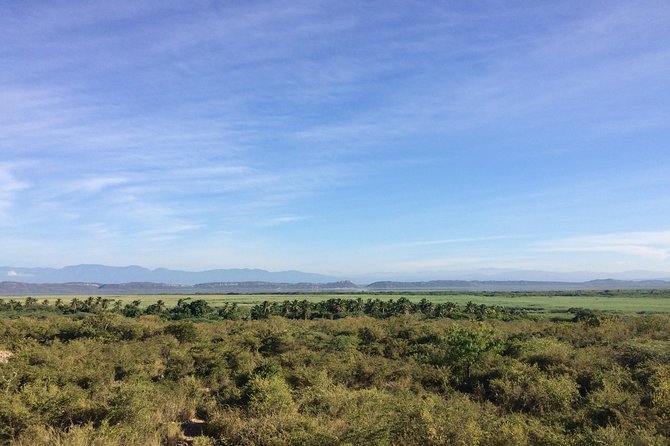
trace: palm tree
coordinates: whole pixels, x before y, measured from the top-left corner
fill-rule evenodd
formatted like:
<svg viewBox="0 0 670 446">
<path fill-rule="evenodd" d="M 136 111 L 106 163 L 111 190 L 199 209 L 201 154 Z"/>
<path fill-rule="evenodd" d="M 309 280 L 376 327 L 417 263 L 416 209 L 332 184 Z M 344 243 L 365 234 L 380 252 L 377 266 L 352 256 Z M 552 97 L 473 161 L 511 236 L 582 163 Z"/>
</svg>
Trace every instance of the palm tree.
<svg viewBox="0 0 670 446">
<path fill-rule="evenodd" d="M 289 313 L 290 313 L 291 305 L 290 301 L 286 300 L 281 303 L 279 313 L 280 311 L 280 315 L 284 317 L 288 317 Z"/>
<path fill-rule="evenodd" d="M 101 300 L 100 305 L 102 310 L 105 311 L 109 309 L 109 306 L 112 301 L 111 299 L 106 298 Z"/>
<path fill-rule="evenodd" d="M 413 311 L 413 305 L 411 301 L 404 297 L 402 297 L 391 305 L 391 310 L 393 315 L 402 314 L 407 314 Z"/>
<path fill-rule="evenodd" d="M 307 300 L 303 300 L 299 302 L 299 308 L 300 314 L 302 319 L 308 319 L 311 314 L 311 305 Z"/>
<path fill-rule="evenodd" d="M 434 308 L 434 304 L 426 299 L 427 298 L 422 298 L 418 305 L 418 307 L 421 312 L 427 316 L 431 316 Z"/>
<path fill-rule="evenodd" d="M 163 313 L 165 309 L 165 304 L 163 300 L 158 300 L 157 302 L 153 304 L 148 306 L 145 311 L 145 314 L 152 314 L 159 315 Z"/>
<path fill-rule="evenodd" d="M 140 316 L 141 312 L 140 308 L 141 302 L 140 300 L 135 300 L 131 302 L 132 303 L 126 305 L 123 310 L 123 314 L 128 317 L 135 317 Z"/>
<path fill-rule="evenodd" d="M 261 305 L 261 315 L 265 318 L 269 317 L 269 314 L 270 316 L 272 310 L 271 305 L 268 301 L 263 301 Z"/>
</svg>

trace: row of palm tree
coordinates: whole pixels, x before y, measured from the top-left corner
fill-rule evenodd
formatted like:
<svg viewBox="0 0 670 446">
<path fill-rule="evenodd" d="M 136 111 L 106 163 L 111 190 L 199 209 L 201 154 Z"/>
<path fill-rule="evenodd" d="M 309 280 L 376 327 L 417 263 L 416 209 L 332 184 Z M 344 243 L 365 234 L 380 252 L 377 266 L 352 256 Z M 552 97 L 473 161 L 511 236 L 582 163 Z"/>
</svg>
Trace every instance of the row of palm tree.
<svg viewBox="0 0 670 446">
<path fill-rule="evenodd" d="M 294 319 L 336 318 L 352 315 L 366 315 L 377 318 L 385 318 L 405 314 L 419 314 L 431 318 L 454 317 L 461 317 L 465 315 L 473 315 L 480 318 L 489 317 L 496 317 L 500 315 L 515 315 L 524 314 L 523 310 L 498 306 L 490 306 L 469 302 L 464 306 L 460 306 L 452 302 L 434 303 L 425 298 L 415 303 L 406 298 L 402 297 L 396 300 L 369 299 L 364 300 L 360 297 L 356 299 L 333 298 L 318 302 L 311 302 L 307 300 L 286 300 L 282 302 L 271 302 L 265 301 L 252 307 L 250 314 L 250 319 L 263 319 L 273 315 Z"/>
<path fill-rule="evenodd" d="M 52 304 L 46 299 L 41 302 L 29 296 L 22 302 L 12 299 L 8 301 L 0 300 L 0 311 L 18 311 L 31 310 L 54 311 L 65 314 L 84 313 L 117 312 L 129 317 L 137 317 L 143 315 L 155 315 L 172 320 L 195 318 L 222 319 L 263 319 L 272 316 L 279 316 L 291 319 L 339 318 L 354 315 L 366 315 L 377 318 L 385 318 L 405 314 L 418 314 L 429 318 L 458 317 L 474 316 L 478 318 L 493 318 L 505 315 L 515 315 L 524 314 L 523 310 L 498 306 L 491 306 L 469 302 L 464 307 L 452 302 L 435 303 L 425 298 L 418 302 L 413 302 L 404 297 L 397 299 L 384 300 L 377 298 L 364 300 L 360 297 L 355 299 L 333 298 L 317 302 L 302 300 L 286 300 L 282 302 L 264 302 L 255 305 L 248 311 L 244 311 L 235 303 L 224 302 L 221 306 L 213 307 L 206 300 L 186 298 L 179 299 L 176 306 L 169 308 L 162 299 L 142 309 L 142 301 L 138 299 L 124 305 L 124 301 L 99 297 L 75 298 L 67 302 L 57 298 Z"/>
<path fill-rule="evenodd" d="M 67 302 L 60 298 L 54 299 L 53 305 L 47 298 L 39 302 L 35 297 L 27 297 L 22 301 L 11 299 L 7 301 L 0 299 L 0 311 L 45 310 L 56 310 L 63 313 L 75 313 L 79 312 L 94 313 L 105 311 L 122 311 L 123 307 L 123 301 L 105 298 L 100 296 L 96 297 L 91 296 L 85 299 L 74 298 Z"/>
</svg>

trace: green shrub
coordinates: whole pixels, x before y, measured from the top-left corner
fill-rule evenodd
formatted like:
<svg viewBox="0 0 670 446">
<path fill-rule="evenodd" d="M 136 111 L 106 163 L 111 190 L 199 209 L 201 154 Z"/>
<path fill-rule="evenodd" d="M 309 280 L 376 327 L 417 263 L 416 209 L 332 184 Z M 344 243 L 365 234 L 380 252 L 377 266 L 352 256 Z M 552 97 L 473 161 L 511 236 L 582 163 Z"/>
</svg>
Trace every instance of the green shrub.
<svg viewBox="0 0 670 446">
<path fill-rule="evenodd" d="M 173 335 L 180 343 L 194 342 L 198 339 L 197 331 L 193 322 L 189 321 L 185 321 L 181 322 L 173 323 L 165 327 L 164 332 L 167 334 Z"/>
<path fill-rule="evenodd" d="M 521 411 L 537 415 L 542 415 L 548 412 L 568 412 L 573 404 L 579 398 L 578 387 L 577 383 L 568 376 L 563 376 L 550 377 L 546 375 L 536 366 L 529 366 L 521 363 L 517 363 L 505 368 L 501 371 L 502 376 L 491 380 L 489 384 L 493 399 L 504 408 L 514 411 Z"/>
<path fill-rule="evenodd" d="M 296 405 L 293 399 L 290 388 L 282 376 L 276 375 L 265 377 L 258 375 L 251 377 L 244 390 L 244 399 L 248 411 L 255 415 L 269 415 L 291 413 L 296 411 Z"/>
</svg>

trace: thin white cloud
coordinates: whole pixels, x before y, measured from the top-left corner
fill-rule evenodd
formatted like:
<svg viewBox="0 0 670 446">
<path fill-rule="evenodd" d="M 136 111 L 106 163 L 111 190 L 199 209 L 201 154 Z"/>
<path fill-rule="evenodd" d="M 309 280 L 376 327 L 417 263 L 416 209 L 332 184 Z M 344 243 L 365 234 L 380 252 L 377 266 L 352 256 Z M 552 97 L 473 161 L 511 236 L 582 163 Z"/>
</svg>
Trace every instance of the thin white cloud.
<svg viewBox="0 0 670 446">
<path fill-rule="evenodd" d="M 142 231 L 138 235 L 141 237 L 152 237 L 177 234 L 184 232 L 192 231 L 201 227 L 201 225 L 190 223 L 181 222 L 177 222 L 170 225 L 158 227 L 153 229 Z"/>
<path fill-rule="evenodd" d="M 443 245 L 467 243 L 472 243 L 512 239 L 520 237 L 515 236 L 483 236 L 481 237 L 473 237 L 457 238 L 443 239 L 429 240 L 413 241 L 390 244 L 384 246 L 390 248 L 417 247 L 424 246 Z"/>
<path fill-rule="evenodd" d="M 0 217 L 3 217 L 10 209 L 14 204 L 20 192 L 30 187 L 30 182 L 19 180 L 12 171 L 13 170 L 11 165 L 0 165 Z"/>
<path fill-rule="evenodd" d="M 275 226 L 285 224 L 292 223 L 304 220 L 308 217 L 304 216 L 294 215 L 287 215 L 285 216 L 280 216 L 269 218 L 263 221 L 258 225 L 263 226 Z"/>
<path fill-rule="evenodd" d="M 662 231 L 633 232 L 613 233 L 576 237 L 546 242 L 538 246 L 539 250 L 553 252 L 577 252 L 612 253 L 663 260 L 670 258 L 670 230 Z"/>
<path fill-rule="evenodd" d="M 660 109 L 640 95 L 639 84 L 646 85 L 645 90 L 663 92 L 667 85 L 667 73 L 670 68 L 667 47 L 653 40 L 669 22 L 667 14 L 653 17 L 614 7 L 579 21 L 569 21 L 559 28 L 550 27 L 542 34 L 529 34 L 518 40 L 513 47 L 499 49 L 483 56 L 481 73 L 464 82 L 454 82 L 449 78 L 449 84 L 430 83 L 431 91 L 420 95 L 411 102 L 416 109 L 413 115 L 427 122 L 443 121 L 446 128 L 463 128 L 501 122 L 511 122 L 516 126 L 534 126 L 559 120 L 566 120 L 595 125 L 597 120 L 602 129 L 621 131 L 619 126 L 631 121 L 639 122 L 643 112 L 645 125 L 668 126 L 668 119 L 657 119 L 662 115 Z M 649 41 L 644 51 L 631 50 L 631 42 Z M 618 126 L 606 126 L 614 120 Z M 639 123 L 625 126 L 635 128 Z M 620 52 L 613 58 L 612 52 Z M 645 12 L 652 15 L 652 9 Z"/>
<path fill-rule="evenodd" d="M 434 258 L 400 262 L 395 263 L 390 265 L 389 270 L 400 272 L 433 271 L 443 271 L 455 268 L 460 268 L 474 265 L 478 265 L 485 261 L 486 259 L 479 257 L 470 257 L 466 256 L 464 257 Z"/>
<path fill-rule="evenodd" d="M 69 192 L 97 193 L 110 187 L 126 184 L 130 181 L 128 178 L 122 177 L 94 177 L 78 180 L 71 183 L 68 189 Z"/>
</svg>

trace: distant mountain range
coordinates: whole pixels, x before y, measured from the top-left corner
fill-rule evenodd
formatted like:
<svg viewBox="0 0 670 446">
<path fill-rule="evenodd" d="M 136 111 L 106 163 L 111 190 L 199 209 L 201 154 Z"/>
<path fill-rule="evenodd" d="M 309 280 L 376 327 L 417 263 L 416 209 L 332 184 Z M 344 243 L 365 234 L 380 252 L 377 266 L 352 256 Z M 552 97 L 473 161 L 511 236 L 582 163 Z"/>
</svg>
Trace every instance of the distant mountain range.
<svg viewBox="0 0 670 446">
<path fill-rule="evenodd" d="M 115 267 L 111 266 L 86 264 L 63 267 L 59 269 L 53 268 L 34 268 L 0 267 L 0 280 L 28 283 L 55 283 L 86 282 L 107 284 L 114 283 L 147 282 L 188 285 L 211 282 L 253 282 L 257 281 L 289 283 L 309 282 L 320 283 L 337 281 L 341 278 L 318 274 L 293 271 L 270 272 L 262 269 L 218 269 L 196 272 L 159 268 L 154 270 L 138 266 Z"/>
<path fill-rule="evenodd" d="M 630 271 L 615 273 L 589 272 L 580 271 L 570 272 L 551 272 L 545 271 L 491 268 L 462 271 L 427 271 L 408 274 L 385 273 L 360 274 L 347 277 L 292 271 L 272 272 L 261 269 L 217 269 L 195 272 L 162 268 L 150 269 L 139 266 L 126 266 L 120 267 L 90 264 L 84 264 L 55 268 L 0 267 L 0 281 L 8 281 L 26 283 L 60 283 L 81 282 L 103 284 L 112 284 L 142 282 L 188 285 L 218 282 L 263 282 L 286 283 L 322 283 L 335 282 L 348 279 L 361 284 L 386 281 L 426 283 L 438 279 L 454 282 L 465 281 L 494 282 L 524 281 L 539 282 L 586 282 L 596 279 L 611 279 L 627 281 L 656 280 L 670 281 L 670 272 Z"/>
<path fill-rule="evenodd" d="M 437 279 L 459 281 L 521 281 L 544 282 L 586 282 L 598 279 L 611 279 L 627 281 L 656 280 L 663 280 L 670 281 L 670 272 L 636 270 L 619 272 L 575 271 L 563 272 L 551 271 L 493 268 L 481 268 L 470 270 L 434 271 L 424 271 L 407 274 L 387 273 L 378 273 L 362 275 L 349 278 L 359 283 L 370 283 L 378 281 L 387 281 L 420 282 L 433 281 Z"/>
<path fill-rule="evenodd" d="M 115 267 L 100 265 L 77 265 L 58 269 L 50 268 L 26 268 L 0 267 L 0 295 L 48 295 L 52 294 L 93 295 L 150 294 L 193 294 L 258 293 L 358 291 L 448 290 L 457 291 L 534 291 L 598 289 L 670 289 L 670 280 L 658 279 L 635 280 L 605 279 L 580 281 L 556 280 L 445 280 L 410 281 L 375 281 L 367 285 L 360 285 L 335 277 L 297 271 L 271 272 L 259 269 L 221 269 L 198 272 L 192 272 L 160 268 L 153 270 L 137 266 Z M 490 275 L 502 274 L 500 270 L 487 270 Z"/>
<path fill-rule="evenodd" d="M 375 282 L 366 286 L 367 290 L 373 291 L 430 290 L 471 291 L 558 291 L 581 290 L 592 290 L 643 289 L 670 289 L 670 281 L 660 280 L 642 280 L 638 281 L 628 280 L 603 279 L 579 282 L 547 281 L 474 281 L 452 280 L 440 280 L 420 282 L 405 282 L 385 281 Z"/>
<path fill-rule="evenodd" d="M 44 283 L 40 284 L 5 281 L 0 283 L 0 296 L 53 295 L 116 295 L 189 294 L 264 293 L 311 293 L 336 292 L 424 291 L 439 290 L 470 292 L 485 291 L 547 291 L 649 289 L 670 289 L 670 281 L 651 280 L 647 281 L 625 281 L 608 279 L 583 282 L 496 281 L 457 281 L 453 280 L 418 282 L 398 282 L 384 281 L 361 286 L 348 281 L 320 283 L 285 283 L 254 281 L 242 282 L 216 282 L 191 285 L 183 285 L 148 282 L 135 282 L 116 284 L 104 284 L 85 282 L 55 283 Z"/>
<path fill-rule="evenodd" d="M 215 294 L 238 293 L 273 293 L 354 291 L 361 288 L 349 281 L 321 283 L 301 283 L 251 282 L 218 282 L 189 285 L 182 285 L 147 282 L 135 282 L 116 284 L 104 284 L 79 282 L 63 283 L 45 283 L 41 284 L 14 282 L 0 282 L 0 295 L 9 296 L 42 295 L 124 295 L 147 294 Z"/>
</svg>

